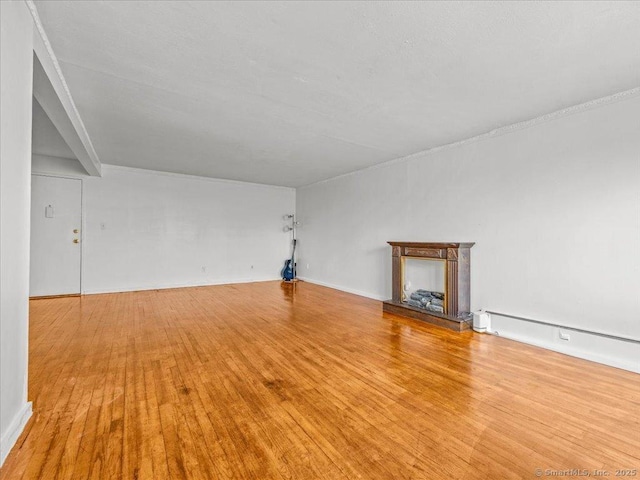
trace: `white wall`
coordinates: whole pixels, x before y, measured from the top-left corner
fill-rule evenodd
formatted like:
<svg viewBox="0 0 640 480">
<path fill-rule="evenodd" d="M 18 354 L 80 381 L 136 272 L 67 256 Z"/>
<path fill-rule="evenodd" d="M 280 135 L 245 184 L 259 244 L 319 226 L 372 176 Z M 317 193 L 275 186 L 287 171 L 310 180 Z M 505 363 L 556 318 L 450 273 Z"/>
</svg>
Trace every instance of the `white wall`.
<svg viewBox="0 0 640 480">
<path fill-rule="evenodd" d="M 297 192 L 297 213 L 304 226 L 299 231 L 300 245 L 299 274 L 310 280 L 379 299 L 390 298 L 390 251 L 387 240 L 477 242 L 471 251 L 471 308 L 488 310 L 622 336 L 640 338 L 640 108 L 640 97 L 636 97 L 562 117 L 511 133 L 432 152 L 301 188 Z M 640 365 L 640 355 L 630 360 Z"/>
<path fill-rule="evenodd" d="M 284 261 L 290 254 L 290 235 L 283 232 L 283 215 L 295 211 L 295 189 L 156 172 L 104 165 L 102 178 L 83 177 L 84 230 L 82 291 L 89 293 L 269 280 L 277 279 Z"/>
<path fill-rule="evenodd" d="M 31 405 L 27 400 L 29 266 L 30 190 L 31 153 L 33 26 L 29 11 L 23 2 L 1 1 L 0 7 L 0 199 L 0 465 L 2 464 L 31 414 Z"/>
<path fill-rule="evenodd" d="M 85 169 L 77 159 L 55 157 L 44 155 L 32 154 L 32 173 L 60 176 L 73 177 L 80 177 L 88 175 Z"/>
</svg>

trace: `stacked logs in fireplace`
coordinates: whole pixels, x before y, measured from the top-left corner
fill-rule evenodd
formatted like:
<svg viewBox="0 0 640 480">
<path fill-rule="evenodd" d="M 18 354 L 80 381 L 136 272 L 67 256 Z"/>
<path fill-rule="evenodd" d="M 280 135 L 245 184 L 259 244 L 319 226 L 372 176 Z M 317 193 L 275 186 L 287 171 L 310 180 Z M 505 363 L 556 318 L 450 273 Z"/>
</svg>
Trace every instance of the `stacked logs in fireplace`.
<svg viewBox="0 0 640 480">
<path fill-rule="evenodd" d="M 440 292 L 418 289 L 410 294 L 409 298 L 405 301 L 408 305 L 429 311 L 439 313 L 444 313 L 444 293 Z"/>
</svg>

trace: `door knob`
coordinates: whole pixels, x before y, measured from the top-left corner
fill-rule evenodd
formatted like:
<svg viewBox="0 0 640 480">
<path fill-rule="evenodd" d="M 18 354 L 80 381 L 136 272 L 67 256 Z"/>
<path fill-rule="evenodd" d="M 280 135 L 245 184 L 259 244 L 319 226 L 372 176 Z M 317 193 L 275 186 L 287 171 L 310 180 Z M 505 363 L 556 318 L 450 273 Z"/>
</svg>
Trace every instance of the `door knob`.
<svg viewBox="0 0 640 480">
<path fill-rule="evenodd" d="M 73 243 L 75 244 L 79 243 L 79 240 L 77 239 L 73 239 Z"/>
<path fill-rule="evenodd" d="M 79 231 L 78 229 L 74 229 L 73 232 L 74 233 L 76 234 L 80 232 Z"/>
</svg>

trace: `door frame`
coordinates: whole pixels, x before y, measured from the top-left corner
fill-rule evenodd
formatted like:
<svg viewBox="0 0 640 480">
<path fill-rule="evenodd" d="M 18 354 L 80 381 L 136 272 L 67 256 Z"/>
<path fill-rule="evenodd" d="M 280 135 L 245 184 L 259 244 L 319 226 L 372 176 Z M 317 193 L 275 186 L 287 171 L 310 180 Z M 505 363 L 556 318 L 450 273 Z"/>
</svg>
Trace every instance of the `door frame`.
<svg viewBox="0 0 640 480">
<path fill-rule="evenodd" d="M 29 296 L 29 300 L 51 298 L 71 297 L 82 296 L 84 293 L 83 285 L 84 271 L 85 266 L 83 261 L 85 252 L 84 247 L 84 233 L 86 224 L 84 212 L 85 212 L 84 197 L 84 179 L 80 176 L 68 175 L 52 173 L 41 173 L 32 171 L 30 176 L 33 176 L 60 178 L 80 181 L 80 255 L 79 288 L 79 294 L 48 295 L 40 296 Z M 31 248 L 32 237 L 32 233 L 30 228 L 30 241 L 29 248 Z M 33 197 L 33 193 L 31 189 L 30 194 L 31 200 Z"/>
</svg>

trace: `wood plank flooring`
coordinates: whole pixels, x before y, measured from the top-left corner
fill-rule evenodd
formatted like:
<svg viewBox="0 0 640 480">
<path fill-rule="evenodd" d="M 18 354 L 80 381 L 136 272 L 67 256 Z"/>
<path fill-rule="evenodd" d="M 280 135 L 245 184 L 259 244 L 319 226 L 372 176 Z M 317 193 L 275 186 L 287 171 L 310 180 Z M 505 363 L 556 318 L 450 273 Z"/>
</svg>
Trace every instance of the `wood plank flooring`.
<svg viewBox="0 0 640 480">
<path fill-rule="evenodd" d="M 640 469 L 640 376 L 488 335 L 458 333 L 382 312 L 382 303 L 311 284 L 284 285 L 279 282 L 260 283 L 37 300 L 31 302 L 29 399 L 33 401 L 34 415 L 0 472 L 1 479 L 496 479 L 536 478 L 536 469 L 548 470 L 601 469 L 614 476 L 617 469 Z"/>
</svg>

